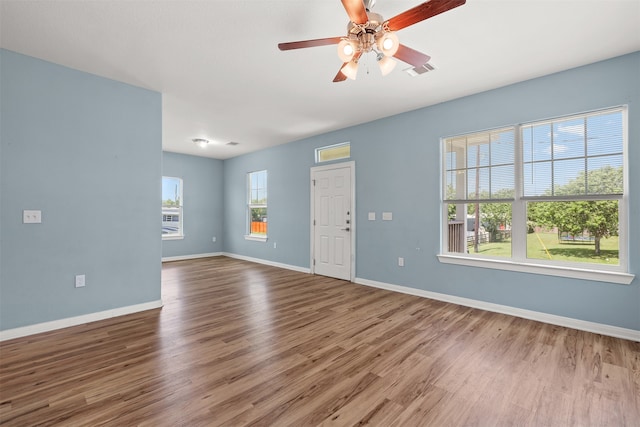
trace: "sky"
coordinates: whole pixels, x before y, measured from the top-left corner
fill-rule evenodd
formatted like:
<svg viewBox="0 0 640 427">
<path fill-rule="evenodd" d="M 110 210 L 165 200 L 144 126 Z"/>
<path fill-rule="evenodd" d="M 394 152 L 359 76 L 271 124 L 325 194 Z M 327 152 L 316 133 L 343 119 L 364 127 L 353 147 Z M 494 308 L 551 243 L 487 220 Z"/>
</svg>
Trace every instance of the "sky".
<svg viewBox="0 0 640 427">
<path fill-rule="evenodd" d="M 178 186 L 178 191 L 180 191 L 180 179 L 171 177 L 162 177 L 162 200 L 170 199 L 171 200 L 175 200 L 176 186 Z"/>
</svg>

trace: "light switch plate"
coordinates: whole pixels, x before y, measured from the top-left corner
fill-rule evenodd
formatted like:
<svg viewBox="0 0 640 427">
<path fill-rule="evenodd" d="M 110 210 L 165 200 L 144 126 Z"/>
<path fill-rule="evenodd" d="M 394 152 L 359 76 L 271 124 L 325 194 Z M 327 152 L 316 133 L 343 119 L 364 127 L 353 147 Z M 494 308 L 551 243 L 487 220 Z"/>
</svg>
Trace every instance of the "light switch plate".
<svg viewBox="0 0 640 427">
<path fill-rule="evenodd" d="M 389 221 L 393 219 L 393 217 L 392 212 L 382 212 L 382 220 Z"/>
<path fill-rule="evenodd" d="M 376 219 L 376 213 L 374 212 L 369 212 L 368 215 L 368 220 L 373 221 L 377 220 Z"/>
<path fill-rule="evenodd" d="M 41 211 L 39 210 L 23 210 L 23 222 L 24 224 L 35 223 L 40 223 L 42 222 Z"/>
<path fill-rule="evenodd" d="M 75 278 L 75 288 L 84 287 L 86 283 L 85 275 L 84 274 L 82 275 L 76 275 Z"/>
</svg>

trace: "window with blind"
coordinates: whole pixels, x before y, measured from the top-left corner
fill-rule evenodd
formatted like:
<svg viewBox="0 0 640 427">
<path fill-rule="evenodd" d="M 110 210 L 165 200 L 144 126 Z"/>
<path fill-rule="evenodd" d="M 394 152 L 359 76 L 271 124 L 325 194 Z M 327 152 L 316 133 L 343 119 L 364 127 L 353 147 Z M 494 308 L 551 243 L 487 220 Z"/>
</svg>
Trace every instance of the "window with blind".
<svg viewBox="0 0 640 427">
<path fill-rule="evenodd" d="M 566 267 L 579 267 L 626 272 L 626 246 L 625 181 L 626 109 L 621 107 L 453 137 L 443 139 L 443 237 L 442 252 L 462 257 L 494 259 Z"/>
<path fill-rule="evenodd" d="M 511 245 L 508 235 L 511 223 L 511 205 L 515 195 L 514 169 L 515 165 L 514 154 L 515 128 L 512 127 L 451 138 L 445 140 L 445 198 L 449 228 L 448 247 L 449 252 L 481 253 L 501 257 L 511 257 Z M 499 240 L 501 245 L 490 245 Z"/>
</svg>

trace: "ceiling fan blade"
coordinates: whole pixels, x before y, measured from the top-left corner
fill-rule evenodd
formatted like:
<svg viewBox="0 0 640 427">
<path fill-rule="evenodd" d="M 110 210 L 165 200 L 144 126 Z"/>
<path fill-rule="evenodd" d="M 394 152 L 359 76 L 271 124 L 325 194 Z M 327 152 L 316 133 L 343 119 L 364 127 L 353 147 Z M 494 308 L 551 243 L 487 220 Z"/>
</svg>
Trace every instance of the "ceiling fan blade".
<svg viewBox="0 0 640 427">
<path fill-rule="evenodd" d="M 341 71 L 344 66 L 348 64 L 348 62 L 345 62 L 340 68 L 340 69 L 333 80 L 333 82 L 339 82 L 344 81 L 348 78 Z"/>
<path fill-rule="evenodd" d="M 428 62 L 432 58 L 428 55 L 427 55 L 401 44 L 399 44 L 398 50 L 393 56 L 398 59 L 417 68 L 422 66 Z"/>
<path fill-rule="evenodd" d="M 281 43 L 278 44 L 278 48 L 282 51 L 305 48 L 337 44 L 342 40 L 342 37 L 331 37 L 327 38 L 308 40 L 291 42 Z"/>
<path fill-rule="evenodd" d="M 341 0 L 344 7 L 349 17 L 350 21 L 356 24 L 363 24 L 367 22 L 368 18 L 364 4 L 363 0 Z"/>
<path fill-rule="evenodd" d="M 397 31 L 424 20 L 465 4 L 466 0 L 430 0 L 391 18 L 388 21 L 388 28 L 392 31 Z"/>
</svg>

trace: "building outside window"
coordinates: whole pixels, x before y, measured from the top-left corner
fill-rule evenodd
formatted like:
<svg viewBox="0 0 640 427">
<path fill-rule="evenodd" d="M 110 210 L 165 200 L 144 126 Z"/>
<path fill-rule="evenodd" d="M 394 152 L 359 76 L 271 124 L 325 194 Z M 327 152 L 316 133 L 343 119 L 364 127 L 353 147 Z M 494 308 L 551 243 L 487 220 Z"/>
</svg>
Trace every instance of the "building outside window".
<svg viewBox="0 0 640 427">
<path fill-rule="evenodd" d="M 248 221 L 246 238 L 253 240 L 266 240 L 268 234 L 267 199 L 267 170 L 252 172 L 247 174 L 248 191 L 247 192 L 247 215 Z"/>
<path fill-rule="evenodd" d="M 162 236 L 164 240 L 180 238 L 184 238 L 183 225 L 183 200 L 182 191 L 183 183 L 182 179 L 175 177 L 168 177 L 162 176 Z"/>
</svg>

